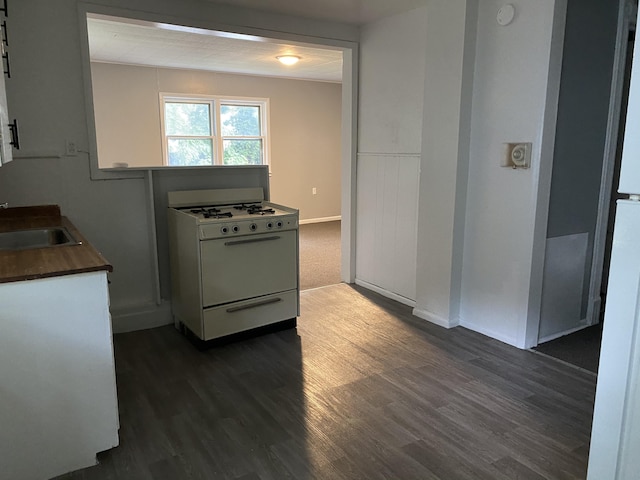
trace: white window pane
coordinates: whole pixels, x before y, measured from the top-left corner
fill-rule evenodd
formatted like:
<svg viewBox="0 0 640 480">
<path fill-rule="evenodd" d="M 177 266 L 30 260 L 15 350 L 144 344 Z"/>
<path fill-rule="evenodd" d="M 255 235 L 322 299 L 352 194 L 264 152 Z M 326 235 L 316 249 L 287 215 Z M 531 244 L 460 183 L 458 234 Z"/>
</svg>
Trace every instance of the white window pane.
<svg viewBox="0 0 640 480">
<path fill-rule="evenodd" d="M 221 105 L 220 110 L 222 136 L 261 136 L 260 121 L 260 106 L 255 106 Z"/>
<path fill-rule="evenodd" d="M 223 147 L 224 151 L 223 162 L 226 165 L 262 165 L 262 139 L 225 139 L 223 142 Z"/>
<path fill-rule="evenodd" d="M 207 136 L 211 135 L 210 107 L 209 103 L 183 103 L 165 102 L 165 135 L 195 136 Z"/>
<path fill-rule="evenodd" d="M 168 141 L 168 165 L 173 166 L 188 166 L 213 165 L 213 147 L 211 139 L 180 139 L 170 138 Z"/>
</svg>

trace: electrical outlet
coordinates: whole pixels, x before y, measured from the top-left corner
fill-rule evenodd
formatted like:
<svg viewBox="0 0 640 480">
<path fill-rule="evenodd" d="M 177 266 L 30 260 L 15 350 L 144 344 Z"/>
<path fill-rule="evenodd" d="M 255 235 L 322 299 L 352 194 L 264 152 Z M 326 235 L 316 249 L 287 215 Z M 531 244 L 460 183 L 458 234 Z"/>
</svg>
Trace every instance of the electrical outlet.
<svg viewBox="0 0 640 480">
<path fill-rule="evenodd" d="M 316 187 L 313 187 L 312 190 L 312 194 L 315 195 L 317 194 L 317 190 Z"/>
<path fill-rule="evenodd" d="M 67 139 L 66 141 L 65 139 L 65 155 L 68 156 L 77 156 L 78 152 L 76 142 L 72 140 Z"/>
</svg>

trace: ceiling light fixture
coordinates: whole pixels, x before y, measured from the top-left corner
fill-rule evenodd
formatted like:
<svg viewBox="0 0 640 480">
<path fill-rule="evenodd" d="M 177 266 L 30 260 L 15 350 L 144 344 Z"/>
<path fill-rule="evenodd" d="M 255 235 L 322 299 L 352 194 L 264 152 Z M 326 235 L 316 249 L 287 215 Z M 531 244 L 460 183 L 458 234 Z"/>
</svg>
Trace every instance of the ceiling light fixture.
<svg viewBox="0 0 640 480">
<path fill-rule="evenodd" d="M 294 55 L 282 55 L 276 57 L 282 64 L 290 66 L 296 64 L 301 58 L 301 57 Z"/>
</svg>

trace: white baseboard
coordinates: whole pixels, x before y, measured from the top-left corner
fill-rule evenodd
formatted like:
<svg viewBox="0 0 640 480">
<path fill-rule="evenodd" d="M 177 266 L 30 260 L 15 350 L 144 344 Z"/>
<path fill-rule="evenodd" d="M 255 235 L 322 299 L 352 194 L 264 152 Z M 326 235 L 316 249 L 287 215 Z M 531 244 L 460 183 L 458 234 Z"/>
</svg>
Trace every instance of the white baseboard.
<svg viewBox="0 0 640 480">
<path fill-rule="evenodd" d="M 415 307 L 415 301 L 392 292 L 378 286 L 374 285 L 362 280 L 356 278 L 355 281 L 356 284 L 365 288 L 373 291 L 398 302 L 411 307 Z"/>
<path fill-rule="evenodd" d="M 520 349 L 525 349 L 524 345 L 519 345 L 517 339 L 512 337 L 509 337 L 500 333 L 475 324 L 470 322 L 465 321 L 461 317 L 459 325 L 463 327 L 489 337 Z"/>
<path fill-rule="evenodd" d="M 417 317 L 444 328 L 449 329 L 455 327 L 459 325 L 459 321 L 456 319 L 447 319 L 426 310 L 414 308 L 412 314 Z"/>
<path fill-rule="evenodd" d="M 340 215 L 338 216 L 326 217 L 310 219 L 299 220 L 299 225 L 328 222 L 334 221 L 338 221 L 342 220 Z"/>
<path fill-rule="evenodd" d="M 561 332 L 549 335 L 539 339 L 537 344 L 545 343 L 570 334 L 579 331 L 593 325 L 588 323 L 587 324 L 587 319 L 582 319 L 578 326 Z"/>
<path fill-rule="evenodd" d="M 112 320 L 113 333 L 122 333 L 153 328 L 166 325 L 173 323 L 173 319 L 170 302 L 164 302 L 159 306 L 154 303 L 146 304 L 138 306 L 122 308 L 112 308 L 111 312 Z"/>
</svg>

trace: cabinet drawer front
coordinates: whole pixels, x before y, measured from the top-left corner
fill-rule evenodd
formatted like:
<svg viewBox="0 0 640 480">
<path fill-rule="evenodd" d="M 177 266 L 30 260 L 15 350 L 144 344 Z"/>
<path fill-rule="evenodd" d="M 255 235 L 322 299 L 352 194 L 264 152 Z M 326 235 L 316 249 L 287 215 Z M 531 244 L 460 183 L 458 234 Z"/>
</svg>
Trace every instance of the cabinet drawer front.
<svg viewBox="0 0 640 480">
<path fill-rule="evenodd" d="M 298 251 L 297 230 L 275 232 L 268 234 L 253 235 L 201 241 L 202 283 L 203 307 L 208 307 L 297 288 L 298 278 Z"/>
<path fill-rule="evenodd" d="M 295 318 L 298 312 L 298 295 L 297 290 L 261 297 L 204 310 L 204 341 L 270 324 L 280 321 Z"/>
</svg>

